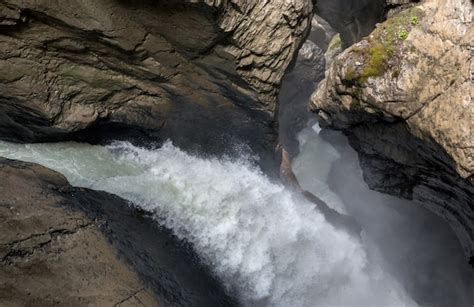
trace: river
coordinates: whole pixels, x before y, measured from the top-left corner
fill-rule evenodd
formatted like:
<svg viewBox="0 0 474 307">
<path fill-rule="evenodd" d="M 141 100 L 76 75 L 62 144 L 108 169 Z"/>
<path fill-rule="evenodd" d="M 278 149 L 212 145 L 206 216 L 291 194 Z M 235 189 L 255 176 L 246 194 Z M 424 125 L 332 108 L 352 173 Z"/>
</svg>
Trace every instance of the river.
<svg viewBox="0 0 474 307">
<path fill-rule="evenodd" d="M 121 196 L 150 213 L 157 222 L 169 229 L 180 239 L 190 243 L 203 263 L 244 306 L 416 306 L 425 291 L 439 292 L 441 297 L 468 306 L 473 296 L 467 290 L 473 282 L 456 269 L 462 269 L 462 252 L 454 236 L 443 222 L 424 209 L 410 204 L 401 218 L 401 210 L 391 208 L 394 202 L 402 202 L 369 190 L 362 181 L 356 155 L 345 161 L 349 147 L 340 136 L 334 136 L 335 144 L 325 141 L 317 126 L 303 130 L 300 136 L 301 154 L 294 160 L 294 169 L 303 187 L 313 192 L 338 211 L 351 213 L 363 227 L 361 239 L 333 227 L 308 201 L 263 174 L 254 162 L 255 157 L 244 155 L 237 159 L 228 157 L 200 157 L 186 153 L 169 142 L 156 149 L 143 149 L 124 142 L 115 142 L 108 146 L 98 146 L 76 143 L 30 144 L 25 145 L 0 142 L 0 156 L 42 164 L 65 175 L 72 185 L 106 191 Z M 410 277 L 443 278 L 444 292 L 440 281 L 406 282 Z M 443 226 L 433 234 L 426 222 L 434 227 Z M 407 267 L 398 273 L 397 268 L 403 264 Z M 422 221 L 426 227 L 417 227 L 417 221 Z M 418 254 L 424 250 L 430 253 L 423 257 Z M 440 269 L 434 269 L 429 265 L 441 265 Z M 418 261 L 418 257 L 429 262 Z"/>
</svg>

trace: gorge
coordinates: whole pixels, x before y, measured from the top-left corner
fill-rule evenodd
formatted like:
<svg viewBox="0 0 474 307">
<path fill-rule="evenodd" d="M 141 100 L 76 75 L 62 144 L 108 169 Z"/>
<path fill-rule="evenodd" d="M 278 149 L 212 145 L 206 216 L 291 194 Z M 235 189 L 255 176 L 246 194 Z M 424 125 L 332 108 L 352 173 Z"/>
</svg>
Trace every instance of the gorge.
<svg viewBox="0 0 474 307">
<path fill-rule="evenodd" d="M 470 306 L 474 303 L 474 213 L 472 112 L 472 2 L 465 0 L 434 1 L 302 0 L 263 1 L 225 0 L 128 0 L 20 1 L 0 0 L 0 110 L 0 214 L 2 218 L 0 244 L 0 305 L 6 305 L 203 306 Z"/>
</svg>

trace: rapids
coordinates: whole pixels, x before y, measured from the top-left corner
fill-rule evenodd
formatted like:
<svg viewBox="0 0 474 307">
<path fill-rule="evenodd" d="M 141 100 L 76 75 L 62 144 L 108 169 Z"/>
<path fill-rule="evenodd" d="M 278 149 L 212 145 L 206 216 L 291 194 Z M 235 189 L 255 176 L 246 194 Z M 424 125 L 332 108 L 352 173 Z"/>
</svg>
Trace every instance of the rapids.
<svg viewBox="0 0 474 307">
<path fill-rule="evenodd" d="M 409 306 L 416 305 L 396 279 L 385 272 L 367 251 L 368 246 L 365 241 L 353 237 L 329 224 L 312 204 L 278 184 L 271 181 L 254 165 L 249 157 L 238 159 L 201 157 L 189 155 L 169 142 L 154 150 L 143 149 L 124 142 L 117 142 L 105 147 L 75 143 L 35 144 L 22 145 L 0 142 L 0 156 L 42 164 L 65 175 L 72 185 L 106 191 L 119 195 L 152 214 L 157 222 L 172 230 L 177 237 L 192 244 L 200 258 L 221 281 L 231 293 L 236 295 L 243 304 L 249 306 Z M 320 180 L 328 174 L 323 171 Z"/>
</svg>

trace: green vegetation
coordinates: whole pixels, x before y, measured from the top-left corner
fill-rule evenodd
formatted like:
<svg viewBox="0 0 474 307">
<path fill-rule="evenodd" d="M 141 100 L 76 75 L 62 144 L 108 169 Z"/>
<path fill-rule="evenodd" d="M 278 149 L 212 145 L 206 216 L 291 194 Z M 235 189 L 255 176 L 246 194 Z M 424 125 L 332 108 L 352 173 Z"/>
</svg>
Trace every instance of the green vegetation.
<svg viewBox="0 0 474 307">
<path fill-rule="evenodd" d="M 345 73 L 344 79 L 347 81 L 352 82 L 357 80 L 358 76 L 354 68 L 353 67 L 349 67 L 349 68 Z"/>
<path fill-rule="evenodd" d="M 384 45 L 380 43 L 376 43 L 371 47 L 369 49 L 369 56 L 367 61 L 363 68 L 361 78 L 367 78 L 371 76 L 376 76 L 381 74 L 384 61 L 387 57 L 388 51 Z"/>
<path fill-rule="evenodd" d="M 398 39 L 405 40 L 408 36 L 409 32 L 406 30 L 401 30 L 399 33 L 398 37 L 400 38 Z"/>
<path fill-rule="evenodd" d="M 382 24 L 367 38 L 369 45 L 363 48 L 354 48 L 353 51 L 357 54 L 362 55 L 364 59 L 362 67 L 358 68 L 348 69 L 345 75 L 345 80 L 362 84 L 366 82 L 369 77 L 377 76 L 381 75 L 390 64 L 392 57 L 396 56 L 400 51 L 401 42 L 407 38 L 412 28 L 418 24 L 422 12 L 415 7 L 404 11 L 388 19 Z"/>
<path fill-rule="evenodd" d="M 329 43 L 328 50 L 333 50 L 338 48 L 341 47 L 342 43 L 341 37 L 339 33 L 335 35 L 334 35 Z"/>
</svg>

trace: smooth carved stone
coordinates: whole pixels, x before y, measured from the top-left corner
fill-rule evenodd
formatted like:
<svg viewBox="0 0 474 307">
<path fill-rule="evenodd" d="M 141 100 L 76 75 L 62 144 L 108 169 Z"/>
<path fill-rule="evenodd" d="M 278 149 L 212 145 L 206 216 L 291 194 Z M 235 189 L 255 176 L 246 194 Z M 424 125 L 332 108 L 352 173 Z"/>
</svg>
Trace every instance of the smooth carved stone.
<svg viewBox="0 0 474 307">
<path fill-rule="evenodd" d="M 173 236 L 170 231 L 161 227 L 144 212 L 132 206 L 129 202 L 108 193 L 70 186 L 63 175 L 36 164 L 0 158 L 0 248 L 0 306 L 235 306 L 236 302 L 209 273 L 208 269 L 201 264 L 192 250 Z"/>
<path fill-rule="evenodd" d="M 62 206 L 72 191 L 63 176 L 40 166 L 0 158 L 0 192 L 2 196 L 0 203 L 0 305 L 7 306 L 33 305 L 37 306 L 66 305 L 96 305 L 111 306 L 119 302 L 127 303 L 131 306 L 141 301 L 148 306 L 160 306 L 154 295 L 133 270 L 118 258 L 117 252 L 107 241 L 100 229 L 100 223 L 91 219 L 81 211 L 69 210 Z"/>
<path fill-rule="evenodd" d="M 278 91 L 283 76 L 309 29 L 312 13 L 312 0 L 263 1 L 229 0 L 218 1 L 90 0 L 54 1 L 46 0 L 5 0 L 0 5 L 0 139 L 21 142 L 59 141 L 67 139 L 95 142 L 116 138 L 150 139 L 161 141 L 171 138 L 179 147 L 218 154 L 235 145 L 247 144 L 256 152 L 268 159 L 277 141 L 275 117 Z"/>
<path fill-rule="evenodd" d="M 349 48 L 339 55 L 330 66 L 326 78 L 312 96 L 310 108 L 320 115 L 320 122 L 325 126 L 346 131 L 350 136 L 352 144 L 360 153 L 366 180 L 372 188 L 416 200 L 448 219 L 460 238 L 469 257 L 474 257 L 474 139 L 472 134 L 474 119 L 472 65 L 474 33 L 472 21 L 473 5 L 469 0 L 432 1 L 428 0 L 393 15 L 365 39 Z"/>
</svg>

